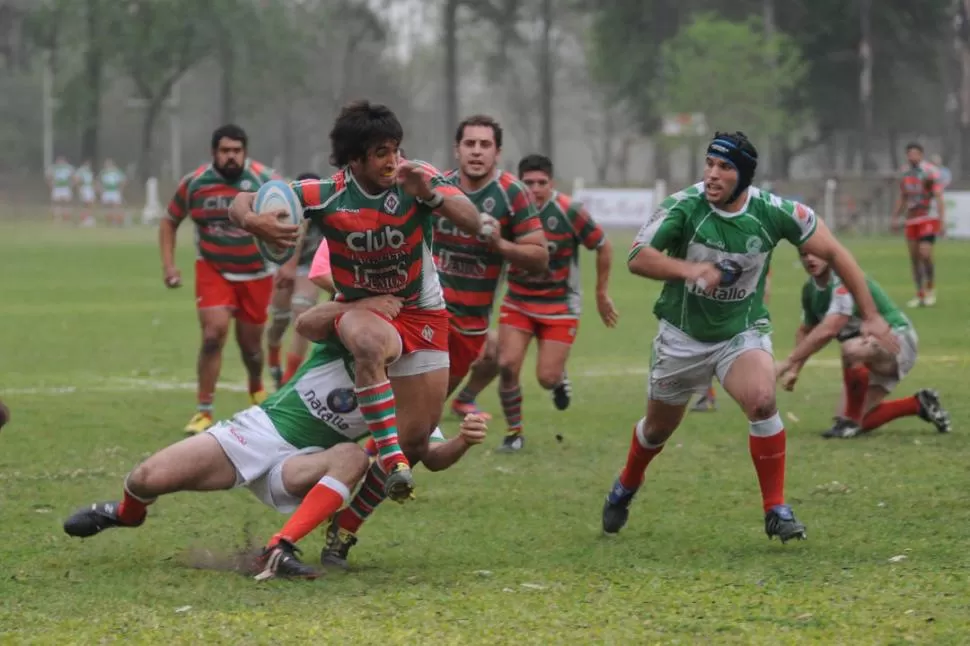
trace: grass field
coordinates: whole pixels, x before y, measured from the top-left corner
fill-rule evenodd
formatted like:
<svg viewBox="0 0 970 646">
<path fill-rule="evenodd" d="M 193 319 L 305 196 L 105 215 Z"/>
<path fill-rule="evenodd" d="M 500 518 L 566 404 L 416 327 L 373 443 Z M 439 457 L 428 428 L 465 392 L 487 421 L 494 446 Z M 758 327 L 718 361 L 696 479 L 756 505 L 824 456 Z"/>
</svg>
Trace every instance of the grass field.
<svg viewBox="0 0 970 646">
<path fill-rule="evenodd" d="M 353 570 L 308 583 L 257 583 L 232 572 L 192 568 L 190 554 L 203 549 L 226 555 L 252 535 L 266 538 L 283 520 L 244 491 L 175 495 L 157 503 L 142 529 L 112 531 L 84 542 L 66 537 L 60 523 L 78 505 L 119 496 L 123 477 L 134 463 L 178 438 L 193 409 L 197 331 L 191 288 L 163 289 L 154 232 L 0 224 L 0 397 L 12 408 L 13 420 L 0 434 L 0 643 L 84 643 L 109 642 L 187 644 L 333 643 L 367 644 L 820 643 L 966 643 L 970 630 L 970 428 L 970 407 L 960 394 L 970 375 L 970 291 L 965 260 L 970 247 L 953 241 L 939 245 L 939 307 L 911 313 L 921 337 L 921 358 L 899 393 L 936 386 L 953 416 L 955 433 L 943 437 L 918 419 L 903 420 L 853 441 L 823 441 L 817 434 L 829 425 L 841 388 L 834 347 L 806 368 L 796 393 L 779 395 L 782 413 L 789 421 L 788 499 L 809 529 L 809 541 L 782 546 L 765 538 L 757 484 L 747 451 L 747 424 L 726 399 L 714 414 L 691 415 L 654 465 L 624 533 L 608 539 L 599 534 L 601 502 L 626 454 L 632 424 L 642 413 L 647 358 L 656 323 L 650 311 L 658 286 L 628 275 L 622 262 L 629 235 L 620 232 L 612 292 L 623 317 L 616 331 L 603 328 L 590 301 L 570 366 L 575 384 L 575 401 L 567 413 L 556 412 L 527 367 L 525 417 L 529 446 L 519 455 L 493 454 L 503 428 L 449 472 L 418 472 L 418 498 L 406 506 L 385 506 L 361 532 L 361 542 L 351 553 Z M 909 272 L 900 240 L 849 240 L 864 265 L 899 303 L 911 296 Z M 773 309 L 778 351 L 790 349 L 803 277 L 791 247 L 776 254 Z M 232 351 L 227 357 L 216 414 L 226 416 L 245 406 L 240 362 Z M 324 540 L 319 532 L 304 540 L 305 560 L 314 562 Z M 188 230 L 182 230 L 181 269 L 191 272 Z M 499 413 L 494 391 L 482 403 Z"/>
</svg>

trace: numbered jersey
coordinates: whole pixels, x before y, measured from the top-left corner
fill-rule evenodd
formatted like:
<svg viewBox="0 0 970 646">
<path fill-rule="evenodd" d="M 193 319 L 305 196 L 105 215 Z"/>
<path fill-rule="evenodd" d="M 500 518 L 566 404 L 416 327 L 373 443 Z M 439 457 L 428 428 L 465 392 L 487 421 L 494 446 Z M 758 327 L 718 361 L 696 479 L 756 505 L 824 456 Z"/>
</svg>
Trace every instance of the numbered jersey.
<svg viewBox="0 0 970 646">
<path fill-rule="evenodd" d="M 435 215 L 434 255 L 448 310 L 452 317 L 452 325 L 466 334 L 484 334 L 488 331 L 496 291 L 501 280 L 504 263 L 502 255 L 490 249 L 485 241 L 462 231 L 447 218 Z M 480 213 L 488 214 L 499 222 L 503 239 L 514 241 L 536 231 L 541 231 L 542 227 L 526 189 L 511 173 L 499 171 L 487 185 L 474 192 L 465 192 Z M 461 179 L 457 170 L 446 174 L 446 180 L 457 187 Z"/>
<path fill-rule="evenodd" d="M 817 226 L 816 214 L 805 205 L 784 199 L 753 187 L 748 190 L 747 202 L 738 213 L 728 213 L 715 208 L 705 198 L 702 182 L 666 198 L 637 235 L 629 256 L 631 260 L 646 246 L 690 262 L 715 264 L 721 272 L 721 283 L 708 292 L 682 280 L 666 281 L 654 309 L 655 315 L 699 341 L 712 343 L 726 341 L 753 326 L 770 331 L 770 319 L 763 301 L 764 282 L 774 248 L 784 239 L 799 247 L 812 236 Z"/>
<path fill-rule="evenodd" d="M 181 181 L 168 207 L 168 217 L 178 224 L 188 217 L 196 224 L 196 235 L 195 239 L 198 257 L 212 264 L 228 281 L 239 281 L 259 279 L 272 273 L 272 269 L 264 260 L 257 247 L 251 234 L 232 223 L 228 214 L 229 208 L 236 195 L 241 192 L 255 191 L 265 182 L 280 177 L 269 168 L 254 160 L 247 160 L 241 175 L 233 181 L 227 181 L 210 163 L 202 166 L 185 176 Z"/>
<path fill-rule="evenodd" d="M 546 237 L 549 254 L 548 270 L 540 273 L 530 273 L 518 268 L 510 267 L 508 274 L 509 288 L 504 305 L 538 318 L 574 318 L 579 316 L 581 307 L 581 291 L 578 252 L 580 245 L 592 250 L 603 244 L 606 239 L 604 231 L 580 205 L 565 194 L 555 192 L 538 213 L 538 217 Z"/>
<path fill-rule="evenodd" d="M 327 179 L 302 181 L 292 184 L 304 208 L 304 215 L 321 230 L 328 243 L 332 272 L 338 299 L 351 301 L 375 295 L 388 294 L 404 298 L 405 306 L 428 310 L 440 310 L 446 307 L 432 255 L 433 217 L 431 209 L 395 186 L 377 195 L 368 194 L 359 185 L 348 168 Z M 418 162 L 436 191 L 443 196 L 462 195 L 460 190 L 446 181 L 434 167 Z"/>
<path fill-rule="evenodd" d="M 850 292 L 833 273 L 827 282 L 821 285 L 812 277 L 807 280 L 802 291 L 802 321 L 807 326 L 813 327 L 821 323 L 827 315 L 841 315 L 849 317 L 849 321 L 839 334 L 839 340 L 844 340 L 858 334 L 861 324 L 860 312 Z M 893 329 L 903 330 L 912 328 L 912 323 L 896 305 L 876 281 L 867 276 L 866 283 L 880 314 Z"/>
</svg>

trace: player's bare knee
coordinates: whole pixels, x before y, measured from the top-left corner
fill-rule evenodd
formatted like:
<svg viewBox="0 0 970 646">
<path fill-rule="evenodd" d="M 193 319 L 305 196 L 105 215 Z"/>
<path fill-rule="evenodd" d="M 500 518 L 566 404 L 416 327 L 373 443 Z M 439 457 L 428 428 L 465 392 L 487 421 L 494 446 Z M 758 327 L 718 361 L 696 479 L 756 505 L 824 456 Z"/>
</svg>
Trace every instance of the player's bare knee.
<svg viewBox="0 0 970 646">
<path fill-rule="evenodd" d="M 364 476 L 370 465 L 369 457 L 364 449 L 353 443 L 342 443 L 329 450 L 328 454 L 332 454 L 332 467 L 328 469 L 326 474 L 346 484 L 350 487 Z"/>
<path fill-rule="evenodd" d="M 422 460 L 428 449 L 429 445 L 429 438 L 427 433 L 421 434 L 410 434 L 399 434 L 399 445 L 410 463 L 414 464 Z"/>
<path fill-rule="evenodd" d="M 773 384 L 752 389 L 748 394 L 746 400 L 742 404 L 746 414 L 750 420 L 758 421 L 771 418 L 777 411 L 777 407 L 774 387 Z"/>
<path fill-rule="evenodd" d="M 171 489 L 171 470 L 157 460 L 153 456 L 135 467 L 127 477 L 125 485 L 132 494 L 139 497 L 152 498 Z"/>
<path fill-rule="evenodd" d="M 861 337 L 857 337 L 848 340 L 842 344 L 841 349 L 843 365 L 853 365 L 865 362 L 869 357 L 869 344 Z"/>
<path fill-rule="evenodd" d="M 203 355 L 212 355 L 221 352 L 226 340 L 228 329 L 220 326 L 208 326 L 203 329 L 201 351 Z"/>
<path fill-rule="evenodd" d="M 562 380 L 563 374 L 561 370 L 556 371 L 554 370 L 539 368 L 537 371 L 537 379 L 541 387 L 546 390 L 551 390 L 560 384 Z"/>
<path fill-rule="evenodd" d="M 521 357 L 504 355 L 500 354 L 498 360 L 498 366 L 500 377 L 503 383 L 510 384 L 518 383 L 522 362 Z"/>
</svg>

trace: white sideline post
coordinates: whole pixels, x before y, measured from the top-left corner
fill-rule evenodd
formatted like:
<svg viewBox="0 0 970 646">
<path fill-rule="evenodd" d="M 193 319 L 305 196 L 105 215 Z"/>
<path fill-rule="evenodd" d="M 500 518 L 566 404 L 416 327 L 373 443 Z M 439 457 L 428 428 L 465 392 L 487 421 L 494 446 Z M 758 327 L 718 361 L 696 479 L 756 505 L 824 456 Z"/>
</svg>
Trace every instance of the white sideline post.
<svg viewBox="0 0 970 646">
<path fill-rule="evenodd" d="M 585 183 L 583 177 L 575 177 L 573 185 L 572 194 L 574 195 L 585 188 Z"/>
<path fill-rule="evenodd" d="M 831 177 L 825 182 L 824 202 L 824 212 L 823 219 L 828 227 L 834 230 L 835 222 L 835 197 L 837 186 L 837 181 Z"/>
<path fill-rule="evenodd" d="M 158 183 L 157 178 L 151 177 L 146 181 L 146 203 L 142 213 L 142 224 L 149 224 L 161 218 L 161 211 L 162 211 L 158 193 Z"/>
</svg>

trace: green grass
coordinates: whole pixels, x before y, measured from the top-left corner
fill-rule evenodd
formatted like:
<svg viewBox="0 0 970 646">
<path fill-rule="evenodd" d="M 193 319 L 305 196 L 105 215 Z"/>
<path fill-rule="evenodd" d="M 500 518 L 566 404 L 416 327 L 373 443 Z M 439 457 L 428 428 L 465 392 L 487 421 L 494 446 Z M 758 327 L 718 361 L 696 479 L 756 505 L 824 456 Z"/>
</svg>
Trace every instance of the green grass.
<svg viewBox="0 0 970 646">
<path fill-rule="evenodd" d="M 576 384 L 574 405 L 558 414 L 529 371 L 525 379 L 525 421 L 530 444 L 520 456 L 493 455 L 501 430 L 450 471 L 418 474 L 418 499 L 406 506 L 385 506 L 364 529 L 351 556 L 354 570 L 310 583 L 257 583 L 231 572 L 191 568 L 187 553 L 203 548 L 225 555 L 251 535 L 268 537 L 283 520 L 244 491 L 173 495 L 152 507 L 149 521 L 138 531 L 117 530 L 84 542 L 64 536 L 59 524 L 76 506 L 119 495 L 123 476 L 136 461 L 174 441 L 193 410 L 194 361 L 198 340 L 191 288 L 164 290 L 152 230 L 95 230 L 0 224 L 0 395 L 13 411 L 13 422 L 0 433 L 0 643 L 85 643 L 110 642 L 188 644 L 327 643 L 379 644 L 802 643 L 965 643 L 970 626 L 969 406 L 962 398 L 970 355 L 970 287 L 966 280 L 966 245 L 948 241 L 939 245 L 939 307 L 911 313 L 921 337 L 921 359 L 899 393 L 936 386 L 953 414 L 955 433 L 942 437 L 918 419 L 902 420 L 857 441 L 823 441 L 818 436 L 836 407 L 841 380 L 833 347 L 806 369 L 796 394 L 780 394 L 780 407 L 789 420 L 788 495 L 809 530 L 809 541 L 784 545 L 765 539 L 756 480 L 748 455 L 746 421 L 725 399 L 718 413 L 690 416 L 654 465 L 624 533 L 608 540 L 599 535 L 602 498 L 625 457 L 632 425 L 642 413 L 647 358 L 656 323 L 650 311 L 658 286 L 627 275 L 621 261 L 628 236 L 619 232 L 613 293 L 622 316 L 618 330 L 605 330 L 589 302 L 570 368 Z M 908 269 L 901 240 L 850 240 L 859 259 L 899 303 L 910 297 Z M 776 255 L 774 310 L 778 351 L 790 348 L 803 276 L 789 247 Z M 217 413 L 226 416 L 247 404 L 243 392 L 222 390 L 217 398 Z M 241 364 L 231 350 L 225 358 L 224 382 L 242 384 Z M 319 532 L 303 541 L 307 561 L 315 560 L 323 538 Z M 191 249 L 181 246 L 182 271 L 191 272 Z M 482 403 L 499 413 L 494 391 Z M 592 278 L 591 258 L 584 259 L 587 285 Z"/>
</svg>

